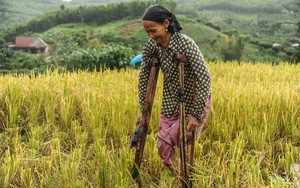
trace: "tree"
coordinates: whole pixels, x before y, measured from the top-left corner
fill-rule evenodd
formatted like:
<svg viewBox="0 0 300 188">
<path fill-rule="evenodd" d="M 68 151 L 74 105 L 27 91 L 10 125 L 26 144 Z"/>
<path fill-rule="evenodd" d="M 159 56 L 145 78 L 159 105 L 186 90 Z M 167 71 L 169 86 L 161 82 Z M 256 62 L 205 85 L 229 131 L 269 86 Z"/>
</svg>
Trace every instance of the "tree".
<svg viewBox="0 0 300 188">
<path fill-rule="evenodd" d="M 65 5 L 63 3 L 61 6 L 60 4 L 60 9 L 63 10 L 65 10 Z"/>
<path fill-rule="evenodd" d="M 224 60 L 225 61 L 231 61 L 235 60 L 239 62 L 240 62 L 241 58 L 243 54 L 244 46 L 244 42 L 243 38 L 239 37 L 238 34 L 233 34 L 235 35 L 231 35 L 224 37 L 223 44 L 222 52 Z"/>
</svg>

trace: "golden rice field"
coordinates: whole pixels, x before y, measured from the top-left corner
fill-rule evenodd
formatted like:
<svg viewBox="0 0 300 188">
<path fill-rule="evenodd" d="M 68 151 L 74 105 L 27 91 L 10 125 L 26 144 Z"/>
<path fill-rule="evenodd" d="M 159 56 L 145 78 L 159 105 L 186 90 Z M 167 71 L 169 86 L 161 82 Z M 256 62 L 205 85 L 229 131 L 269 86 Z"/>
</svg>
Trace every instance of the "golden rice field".
<svg viewBox="0 0 300 188">
<path fill-rule="evenodd" d="M 133 188 L 137 186 L 131 178 L 131 168 L 133 164 L 134 150 L 129 150 L 129 143 L 139 112 L 139 107 L 137 94 L 138 70 L 130 69 L 125 71 L 118 71 L 63 73 L 54 72 L 32 78 L 28 76 L 0 76 L 0 187 L 64 187 Z M 284 65 L 274 66 L 265 64 L 235 63 L 207 63 L 212 76 L 213 105 L 206 126 L 197 141 L 194 177 L 194 187 L 200 188 L 211 187 L 215 188 L 232 187 L 294 187 L 297 183 L 290 171 L 292 164 L 300 162 L 300 65 Z M 156 148 L 156 138 L 162 91 L 162 76 L 161 73 L 153 109 L 150 129 L 145 148 L 141 171 L 141 179 L 145 188 L 160 188 L 179 187 L 180 183 L 166 170 L 160 161 Z"/>
</svg>

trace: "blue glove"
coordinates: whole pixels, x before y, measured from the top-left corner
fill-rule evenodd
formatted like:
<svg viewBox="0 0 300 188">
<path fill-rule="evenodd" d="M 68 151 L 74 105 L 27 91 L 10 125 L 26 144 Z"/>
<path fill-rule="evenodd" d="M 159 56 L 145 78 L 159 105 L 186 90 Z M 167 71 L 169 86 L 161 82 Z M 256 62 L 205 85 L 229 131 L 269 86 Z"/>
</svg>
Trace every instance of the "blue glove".
<svg viewBox="0 0 300 188">
<path fill-rule="evenodd" d="M 132 150 L 132 148 L 137 146 L 138 138 L 139 131 L 140 127 L 140 125 L 138 125 L 133 133 L 130 143 L 130 147 Z"/>
</svg>

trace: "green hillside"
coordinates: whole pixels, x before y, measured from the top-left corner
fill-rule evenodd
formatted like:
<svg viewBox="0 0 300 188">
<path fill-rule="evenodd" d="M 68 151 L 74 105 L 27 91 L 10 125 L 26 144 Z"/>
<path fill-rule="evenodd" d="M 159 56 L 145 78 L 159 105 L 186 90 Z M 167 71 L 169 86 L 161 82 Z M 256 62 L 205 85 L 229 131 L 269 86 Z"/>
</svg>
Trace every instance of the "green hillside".
<svg viewBox="0 0 300 188">
<path fill-rule="evenodd" d="M 56 37 L 64 33 L 68 35 L 78 36 L 91 35 L 88 37 L 97 39 L 102 43 L 113 45 L 115 44 L 119 44 L 127 46 L 133 49 L 135 54 L 141 53 L 142 46 L 148 38 L 142 27 L 141 20 L 139 19 L 122 19 L 124 20 L 114 21 L 101 26 L 97 26 L 88 24 L 78 24 L 74 23 L 70 24 L 63 24 L 53 28 L 41 34 L 36 34 L 44 39 L 49 43 L 53 45 L 57 42 Z M 178 18 L 183 27 L 182 33 L 186 34 L 194 39 L 207 60 L 212 61 L 222 61 L 223 59 L 222 51 L 223 47 L 223 38 L 228 36 L 227 35 L 215 29 L 210 27 L 205 24 L 194 19 L 183 15 L 179 15 Z M 268 49 L 246 42 L 243 54 L 240 61 L 280 61 L 280 59 L 272 55 L 273 51 L 267 53 Z M 59 46 L 56 48 L 64 48 L 64 46 Z"/>
<path fill-rule="evenodd" d="M 177 9 L 178 12 L 184 14 L 189 14 L 204 21 L 209 22 L 222 28 L 222 31 L 237 31 L 238 33 L 245 34 L 256 37 L 263 41 L 277 43 L 283 43 L 286 45 L 299 41 L 299 37 L 295 36 L 298 28 L 297 24 L 300 20 L 300 1 L 294 0 L 287 0 L 283 1 L 279 0 L 251 0 L 247 1 L 233 0 L 229 1 L 219 0 L 201 0 L 196 1 L 192 1 L 188 3 L 182 3 L 177 5 L 183 8 Z"/>
<path fill-rule="evenodd" d="M 55 10 L 60 10 L 62 5 L 66 8 L 81 6 L 88 5 L 99 5 L 103 4 L 121 2 L 125 2 L 129 0 L 74 0 L 69 2 L 61 0 L 21 0 L 23 1 L 17 0 L 9 0 L 9 2 L 7 2 L 5 6 L 7 10 L 5 16 L 5 20 L 1 23 L 0 21 L 0 26 L 6 28 L 11 26 L 12 25 L 21 23 L 26 22 L 34 18 L 44 14 L 47 12 Z M 1 14 L 1 9 L 0 12 Z"/>
<path fill-rule="evenodd" d="M 99 38 L 101 42 L 106 43 L 117 43 L 128 46 L 134 49 L 136 54 L 141 53 L 142 47 L 144 43 L 148 38 L 144 30 L 140 19 L 122 19 L 124 20 L 115 21 L 101 26 L 97 26 L 86 24 L 65 24 L 52 28 L 41 35 L 39 35 L 47 40 L 49 36 L 54 37 L 55 33 L 58 33 L 62 32 L 67 33 L 71 33 L 74 35 L 78 35 L 78 33 L 93 33 L 94 37 Z M 222 48 L 222 44 L 220 39 L 224 34 L 193 19 L 179 14 L 178 18 L 181 22 L 183 27 L 182 33 L 186 34 L 192 37 L 199 46 L 204 55 L 210 60 L 222 60 L 221 53 Z"/>
<path fill-rule="evenodd" d="M 282 2 L 275 0 L 267 0 L 263 2 L 255 0 L 244 2 L 237 1 L 203 0 L 187 0 L 183 1 L 178 1 L 174 11 L 178 17 L 180 22 L 184 28 L 182 32 L 193 38 L 199 46 L 207 60 L 214 61 L 232 60 L 258 62 L 268 62 L 277 63 L 283 61 L 295 62 L 295 54 L 300 50 L 290 45 L 300 43 L 300 36 L 297 32 L 298 27 L 297 24 L 300 20 L 300 3 L 294 0 L 289 0 Z M 87 1 L 79 0 L 68 2 L 49 0 L 36 0 L 19 2 L 16 0 L 11 0 L 8 4 L 7 15 L 14 13 L 16 16 L 7 18 L 17 21 L 10 21 L 2 31 L 5 41 L 0 41 L 0 44 L 12 43 L 16 35 L 36 36 L 40 36 L 53 47 L 52 54 L 68 51 L 72 53 L 70 49 L 88 48 L 101 45 L 121 45 L 132 49 L 133 54 L 139 53 L 147 37 L 141 26 L 140 18 L 143 11 L 151 1 L 128 1 L 130 5 L 125 4 L 111 8 L 114 6 L 101 6 L 104 4 L 118 1 L 101 1 L 91 0 Z M 71 41 L 66 46 L 61 40 L 62 33 Z M 171 1 L 165 0 L 158 0 L 155 2 L 162 2 L 166 3 Z M 277 48 L 272 45 L 276 43 L 280 45 Z M 22 24 L 17 24 L 25 20 L 29 21 Z M 4 24 L 7 22 L 0 22 Z"/>
</svg>

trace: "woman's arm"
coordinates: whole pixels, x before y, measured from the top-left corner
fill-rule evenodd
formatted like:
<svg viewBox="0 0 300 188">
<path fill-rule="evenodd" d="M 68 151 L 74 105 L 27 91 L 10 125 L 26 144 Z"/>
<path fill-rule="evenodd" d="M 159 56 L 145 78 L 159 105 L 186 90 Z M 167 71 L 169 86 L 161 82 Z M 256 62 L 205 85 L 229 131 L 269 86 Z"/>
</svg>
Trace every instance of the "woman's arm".
<svg viewBox="0 0 300 188">
<path fill-rule="evenodd" d="M 199 122 L 202 118 L 202 115 L 204 111 L 207 99 L 208 99 L 210 94 L 211 94 L 211 76 L 209 71 L 205 63 L 203 56 L 195 42 L 191 40 L 187 50 L 186 50 L 185 54 L 188 58 L 190 63 L 191 63 L 192 70 L 195 77 L 196 84 L 195 99 L 194 110 L 193 108 L 191 116 L 192 114 Z"/>
</svg>

